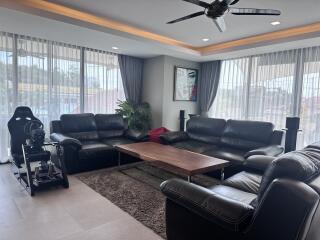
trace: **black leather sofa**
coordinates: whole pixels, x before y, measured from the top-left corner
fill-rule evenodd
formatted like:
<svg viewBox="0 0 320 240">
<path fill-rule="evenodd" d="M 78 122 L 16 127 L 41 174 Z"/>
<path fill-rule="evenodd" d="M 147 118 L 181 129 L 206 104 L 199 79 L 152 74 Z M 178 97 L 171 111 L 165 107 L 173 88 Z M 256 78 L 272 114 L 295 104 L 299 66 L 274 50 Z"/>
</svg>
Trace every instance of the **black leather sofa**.
<svg viewBox="0 0 320 240">
<path fill-rule="evenodd" d="M 255 155 L 277 156 L 283 153 L 284 149 L 284 141 L 285 137 L 284 131 L 280 130 L 274 130 L 274 125 L 269 122 L 249 121 L 229 120 L 210 118 L 194 117 L 187 121 L 186 132 L 168 132 L 160 137 L 163 143 L 195 152 L 223 159 L 230 161 L 235 171 L 228 171 L 232 173 L 242 170 L 242 165 L 246 158 Z"/>
<path fill-rule="evenodd" d="M 261 156 L 255 156 L 248 158 L 245 162 L 246 171 L 241 172 L 225 180 L 222 184 L 206 188 L 184 181 L 175 179 L 169 180 L 161 184 L 161 188 L 166 197 L 166 224 L 168 240 L 216 240 L 244 239 L 249 240 L 316 240 L 320 239 L 320 159 L 320 142 L 309 146 L 302 150 L 288 153 L 276 158 Z"/>
<path fill-rule="evenodd" d="M 83 114 L 67 114 L 61 115 L 60 120 L 52 121 L 50 125 L 50 136 L 51 140 L 59 142 L 63 148 L 63 159 L 65 163 L 67 171 L 69 174 L 92 170 L 116 165 L 118 156 L 114 146 L 123 144 L 127 144 L 145 140 L 146 135 L 126 128 L 124 121 L 121 115 L 115 114 L 97 114 L 85 113 Z"/>
</svg>

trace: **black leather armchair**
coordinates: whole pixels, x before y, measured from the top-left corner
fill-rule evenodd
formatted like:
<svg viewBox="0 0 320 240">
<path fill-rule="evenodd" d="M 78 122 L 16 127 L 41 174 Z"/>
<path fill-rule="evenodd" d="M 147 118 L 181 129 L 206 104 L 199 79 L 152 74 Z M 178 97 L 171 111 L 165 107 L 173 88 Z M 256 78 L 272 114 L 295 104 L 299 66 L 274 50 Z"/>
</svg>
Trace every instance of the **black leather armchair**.
<svg viewBox="0 0 320 240">
<path fill-rule="evenodd" d="M 302 150 L 289 153 L 273 159 L 269 157 L 264 159 L 267 164 L 267 170 L 256 165 L 259 161 L 258 157 L 252 157 L 246 165 L 248 169 L 225 180 L 222 184 L 206 188 L 177 179 L 169 180 L 161 184 L 161 188 L 166 197 L 166 213 L 167 235 L 168 240 L 176 240 L 215 239 L 224 240 L 235 239 L 258 240 L 314 240 L 319 239 L 320 233 L 319 227 L 320 219 L 320 143 L 309 146 Z"/>
<path fill-rule="evenodd" d="M 144 141 L 147 137 L 147 135 L 134 130 L 128 129 L 126 128 L 122 117 L 116 114 L 100 114 L 94 115 L 90 113 L 86 113 L 84 114 L 66 114 L 61 116 L 60 120 L 52 121 L 50 128 L 51 133 L 50 138 L 54 141 L 59 142 L 63 148 L 63 157 L 68 173 L 74 173 L 102 168 L 117 165 L 117 154 L 114 147 L 117 145 L 135 143 L 133 142 Z"/>
</svg>

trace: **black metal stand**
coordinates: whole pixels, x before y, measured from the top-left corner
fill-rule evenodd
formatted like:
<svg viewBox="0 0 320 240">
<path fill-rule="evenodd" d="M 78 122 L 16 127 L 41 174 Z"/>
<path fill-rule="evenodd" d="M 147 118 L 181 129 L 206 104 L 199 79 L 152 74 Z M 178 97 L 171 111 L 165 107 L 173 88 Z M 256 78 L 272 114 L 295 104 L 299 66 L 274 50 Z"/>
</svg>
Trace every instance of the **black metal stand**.
<svg viewBox="0 0 320 240">
<path fill-rule="evenodd" d="M 69 185 L 68 179 L 67 177 L 64 163 L 61 159 L 61 148 L 59 144 L 55 142 L 50 142 L 48 143 L 44 143 L 43 147 L 53 147 L 56 152 L 56 156 L 57 158 L 55 162 L 59 164 L 54 164 L 51 159 L 52 155 L 50 155 L 50 159 L 43 161 L 51 168 L 45 169 L 38 168 L 38 170 L 34 170 L 30 167 L 32 162 L 42 162 L 37 159 L 36 161 L 30 158 L 28 151 L 28 145 L 23 144 L 22 146 L 24 161 L 24 166 L 17 166 L 13 160 L 12 163 L 12 168 L 14 175 L 20 183 L 26 190 L 31 196 L 34 196 L 35 192 L 40 190 L 47 189 L 50 187 L 60 185 L 68 189 Z"/>
</svg>

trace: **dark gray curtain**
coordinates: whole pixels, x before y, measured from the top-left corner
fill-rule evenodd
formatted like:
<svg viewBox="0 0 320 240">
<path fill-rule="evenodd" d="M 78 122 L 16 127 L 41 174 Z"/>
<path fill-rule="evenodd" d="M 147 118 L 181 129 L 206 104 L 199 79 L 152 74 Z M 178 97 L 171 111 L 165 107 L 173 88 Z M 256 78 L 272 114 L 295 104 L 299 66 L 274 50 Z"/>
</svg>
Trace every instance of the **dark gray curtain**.
<svg viewBox="0 0 320 240">
<path fill-rule="evenodd" d="M 220 77 L 220 73 L 222 61 L 213 61 L 209 62 L 201 63 L 200 72 L 200 82 L 199 97 L 201 116 L 207 117 L 208 116 L 208 112 L 213 103 L 214 100 L 216 96 Z"/>
<path fill-rule="evenodd" d="M 141 101 L 142 90 L 143 72 L 143 59 L 138 58 L 124 55 L 118 55 L 118 59 L 120 68 L 121 75 L 123 83 L 125 95 L 127 100 L 131 102 L 138 103 L 142 102 Z"/>
</svg>

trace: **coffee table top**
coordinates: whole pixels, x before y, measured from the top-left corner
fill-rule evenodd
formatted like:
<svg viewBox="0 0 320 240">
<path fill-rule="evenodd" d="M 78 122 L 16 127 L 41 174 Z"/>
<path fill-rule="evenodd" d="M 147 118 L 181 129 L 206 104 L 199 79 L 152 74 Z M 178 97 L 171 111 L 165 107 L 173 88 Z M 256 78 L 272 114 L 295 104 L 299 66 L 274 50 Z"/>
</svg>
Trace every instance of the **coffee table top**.
<svg viewBox="0 0 320 240">
<path fill-rule="evenodd" d="M 144 142 L 142 143 L 137 143 L 121 145 L 116 146 L 116 149 L 121 152 L 128 154 L 141 159 L 145 161 L 148 161 L 164 167 L 173 167 L 180 172 L 189 176 L 203 173 L 215 170 L 221 169 L 229 165 L 229 161 L 192 152 L 187 150 L 181 149 L 176 148 L 168 145 L 164 145 L 156 143 L 150 142 Z"/>
</svg>

